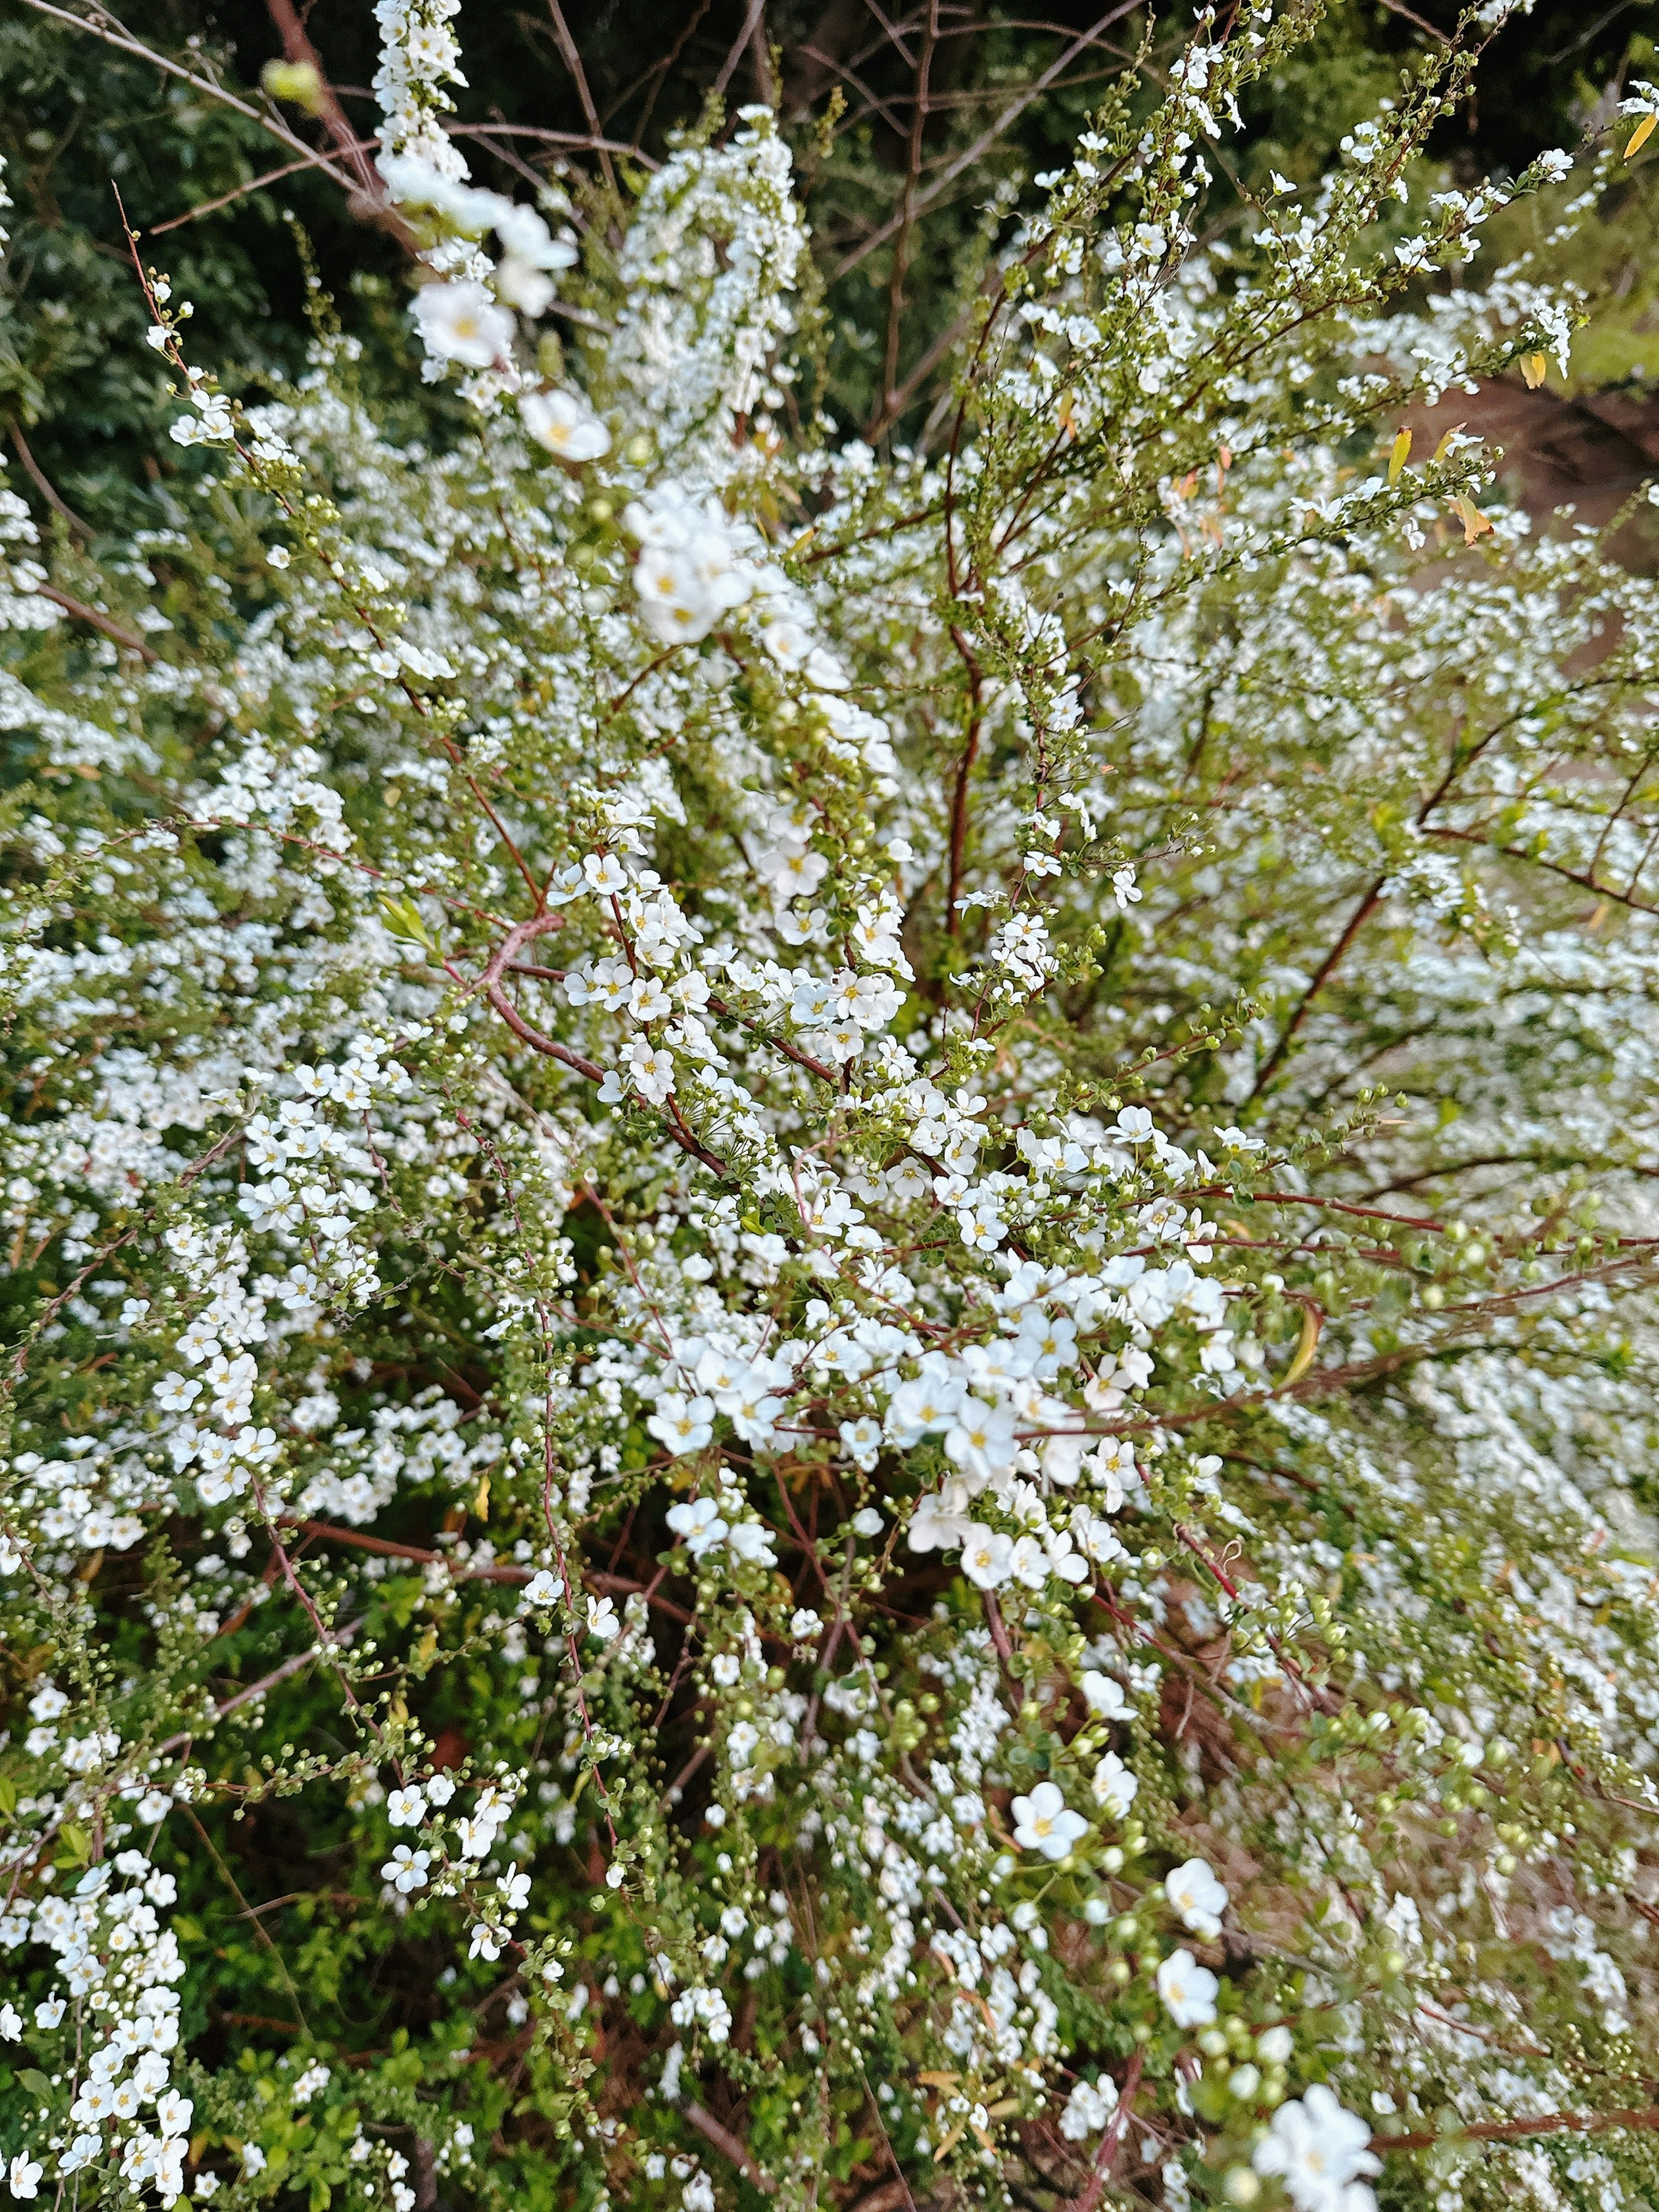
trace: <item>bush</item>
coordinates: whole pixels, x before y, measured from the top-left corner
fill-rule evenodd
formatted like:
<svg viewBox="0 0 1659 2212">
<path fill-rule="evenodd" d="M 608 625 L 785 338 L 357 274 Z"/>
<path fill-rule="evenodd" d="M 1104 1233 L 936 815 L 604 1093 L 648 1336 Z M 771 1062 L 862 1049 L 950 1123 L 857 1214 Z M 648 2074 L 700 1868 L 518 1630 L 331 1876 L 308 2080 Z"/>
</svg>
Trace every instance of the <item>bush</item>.
<svg viewBox="0 0 1659 2212">
<path fill-rule="evenodd" d="M 381 0 L 387 213 L 420 255 L 415 315 L 429 380 L 456 379 L 473 428 L 441 453 L 383 428 L 323 302 L 309 370 L 272 404 L 246 407 L 191 362 L 188 305 L 146 271 L 154 344 L 183 398 L 171 438 L 206 461 L 181 527 L 144 531 L 100 570 L 6 507 L 9 1066 L 6 1622 L 4 2141 L 14 2198 L 559 2206 L 1199 2201 L 1359 2212 L 1370 2201 L 1634 2204 L 1654 2185 L 1656 1614 L 1651 1422 L 1656 594 L 1580 532 L 1532 537 L 1456 433 L 1430 459 L 1394 427 L 1412 398 L 1565 356 L 1575 307 L 1520 266 L 1460 289 L 1498 186 L 1411 206 L 1406 165 L 1468 76 L 1467 45 L 1427 63 L 1317 187 L 1270 198 L 1226 243 L 1201 235 L 1212 141 L 1312 28 L 1311 8 L 1205 19 L 1150 124 L 1115 94 L 998 260 L 928 438 L 884 459 L 814 415 L 804 230 L 769 112 L 688 137 L 642 191 L 621 252 L 578 262 L 560 208 L 478 192 L 442 124 L 453 59 L 444 0 Z M 1512 188 L 1559 195 L 1572 162 L 1547 154 Z"/>
</svg>

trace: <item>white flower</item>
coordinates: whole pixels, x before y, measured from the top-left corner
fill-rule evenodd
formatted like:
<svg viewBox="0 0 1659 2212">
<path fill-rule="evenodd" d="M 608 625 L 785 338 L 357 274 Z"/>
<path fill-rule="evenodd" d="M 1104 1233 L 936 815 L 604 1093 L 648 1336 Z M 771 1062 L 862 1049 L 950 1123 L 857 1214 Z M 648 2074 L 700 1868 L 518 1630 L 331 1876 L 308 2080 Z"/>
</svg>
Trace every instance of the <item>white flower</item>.
<svg viewBox="0 0 1659 2212">
<path fill-rule="evenodd" d="M 1089 1824 L 1084 1817 L 1066 1807 L 1061 1791 L 1053 1782 L 1039 1783 L 1029 1796 L 1015 1796 L 1011 1806 L 1014 1820 L 1014 1840 L 1022 1850 L 1036 1850 L 1048 1859 L 1057 1861 L 1067 1856 L 1076 1840 L 1086 1832 Z"/>
<path fill-rule="evenodd" d="M 13 2197 L 21 2201 L 27 2201 L 36 2197 L 43 2168 L 40 2163 L 29 2158 L 26 2153 L 21 2153 L 12 2158 L 8 2174 L 9 2191 Z"/>
<path fill-rule="evenodd" d="M 983 1589 L 995 1589 L 1010 1579 L 1012 1546 L 1007 1536 L 981 1523 L 969 1524 L 963 1539 L 962 1568 L 968 1578 Z"/>
<path fill-rule="evenodd" d="M 1121 1820 L 1127 1815 L 1139 1789 L 1138 1778 L 1115 1753 L 1108 1752 L 1098 1763 L 1092 1778 L 1091 1788 L 1097 1801 L 1113 1817 Z"/>
<path fill-rule="evenodd" d="M 589 887 L 596 896 L 614 896 L 627 889 L 629 880 L 626 870 L 615 854 L 589 854 L 582 861 L 582 871 Z"/>
<path fill-rule="evenodd" d="M 1012 1468 L 1017 1450 L 1014 1416 L 1008 1406 L 989 1407 L 975 1396 L 963 1399 L 944 1442 L 947 1455 L 970 1477 L 982 1481 Z"/>
<path fill-rule="evenodd" d="M 519 1608 L 521 1613 L 544 1609 L 552 1606 L 564 1592 L 564 1578 L 542 1568 L 532 1576 L 522 1593 Z M 446 1802 L 447 1798 L 437 1798 L 435 1790 L 432 1792 L 436 1802 Z"/>
<path fill-rule="evenodd" d="M 173 2089 L 169 2089 L 158 2099 L 155 2108 L 156 2124 L 164 2138 L 187 2135 L 193 2113 L 193 2102 Z"/>
<path fill-rule="evenodd" d="M 418 292 L 411 309 L 426 349 L 433 356 L 477 368 L 489 368 L 509 355 L 515 329 L 511 315 L 496 304 L 483 284 L 471 280 L 425 284 Z"/>
<path fill-rule="evenodd" d="M 1117 1679 L 1097 1669 L 1089 1669 L 1080 1676 L 1079 1685 L 1092 1713 L 1111 1720 L 1128 1717 L 1131 1711 Z"/>
<path fill-rule="evenodd" d="M 11 2003 L 8 2002 L 0 2006 L 0 2038 L 10 2042 L 17 2042 L 22 2034 L 24 2023 L 21 2017 Z"/>
<path fill-rule="evenodd" d="M 601 458 L 611 448 L 611 434 L 580 394 L 563 388 L 550 391 L 526 392 L 519 399 L 520 414 L 530 435 L 559 459 L 575 465 Z"/>
<path fill-rule="evenodd" d="M 700 1559 L 705 1553 L 722 1542 L 729 1534 L 727 1522 L 720 1516 L 716 1500 L 700 1497 L 694 1500 L 682 1501 L 669 1510 L 665 1517 L 668 1526 L 684 1538 L 693 1559 Z"/>
<path fill-rule="evenodd" d="M 1060 2132 L 1067 2141 L 1079 2142 L 1103 2130 L 1119 2101 L 1116 2084 L 1103 2074 L 1097 2085 L 1083 2079 L 1075 2083 L 1060 2120 Z"/>
<path fill-rule="evenodd" d="M 973 1525 L 943 1494 L 930 1493 L 920 1498 L 907 1529 L 907 1544 L 911 1550 L 920 1553 L 948 1548 L 964 1543 Z"/>
<path fill-rule="evenodd" d="M 599 1597 L 590 1595 L 586 1600 L 586 1620 L 588 1635 L 600 1641 L 611 1642 L 619 1635 L 621 1625 L 614 1602 L 610 1597 Z"/>
<path fill-rule="evenodd" d="M 1193 1933 L 1207 1941 L 1219 1934 L 1229 1893 L 1204 1859 L 1192 1858 L 1171 1872 L 1164 1882 L 1166 1896 L 1185 1925 Z"/>
<path fill-rule="evenodd" d="M 1282 2105 L 1273 2115 L 1270 2131 L 1257 2146 L 1252 2160 L 1258 2173 L 1280 2178 L 1298 2212 L 1361 2212 L 1350 2185 L 1380 2171 L 1380 2161 L 1367 2148 L 1371 2130 L 1364 2120 L 1344 2108 L 1328 2087 L 1317 2083 L 1308 2089 L 1301 2100 Z M 1369 2202 L 1368 2189 L 1361 2196 Z"/>
<path fill-rule="evenodd" d="M 1206 2026 L 1217 2017 L 1215 2000 L 1220 1985 L 1214 1973 L 1198 1965 L 1191 1954 L 1182 1948 L 1163 1960 L 1157 1974 L 1158 1991 L 1176 2025 L 1183 2027 Z"/>
<path fill-rule="evenodd" d="M 425 1797 L 418 1788 L 410 1785 L 392 1790 L 386 1801 L 387 1818 L 392 1826 L 417 1826 L 425 1819 L 427 1808 Z"/>
<path fill-rule="evenodd" d="M 513 252 L 506 254 L 495 272 L 494 283 L 497 297 L 532 320 L 544 313 L 556 295 L 556 288 L 549 274 L 526 258 Z"/>
<path fill-rule="evenodd" d="M 428 1877 L 427 1869 L 431 1863 L 431 1855 L 424 1850 L 412 1850 L 409 1845 L 400 1844 L 394 1848 L 392 1858 L 380 1868 L 381 1875 L 401 1894 L 409 1894 L 426 1883 Z"/>
<path fill-rule="evenodd" d="M 700 1449 L 710 1443 L 715 1407 L 712 1400 L 701 1395 L 688 1401 L 674 1393 L 665 1393 L 659 1399 L 657 1411 L 647 1421 L 647 1431 L 667 1444 L 671 1452 L 678 1455 Z M 690 1510 L 684 1506 L 670 1509 L 669 1526 L 678 1528 L 685 1524 L 674 1519 L 675 1513 Z M 714 1510 L 711 1501 L 698 1501 L 709 1505 L 709 1518 Z"/>
<path fill-rule="evenodd" d="M 624 511 L 623 523 L 642 544 L 634 575 L 642 617 L 661 643 L 694 642 L 707 635 L 721 616 L 744 605 L 753 594 L 757 574 L 741 554 L 738 538 L 714 501 L 698 502 L 672 482 L 657 486 L 646 501 L 632 502 Z"/>
</svg>

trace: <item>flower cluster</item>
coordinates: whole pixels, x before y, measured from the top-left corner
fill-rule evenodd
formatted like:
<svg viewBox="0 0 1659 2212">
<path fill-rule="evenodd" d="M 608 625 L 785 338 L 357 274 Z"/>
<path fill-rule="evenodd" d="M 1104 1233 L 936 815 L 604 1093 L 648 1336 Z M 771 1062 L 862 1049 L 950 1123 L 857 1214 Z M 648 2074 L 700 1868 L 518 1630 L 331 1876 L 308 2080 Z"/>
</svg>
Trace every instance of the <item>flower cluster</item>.
<svg viewBox="0 0 1659 2212">
<path fill-rule="evenodd" d="M 426 367 L 467 368 L 468 434 L 410 443 L 377 422 L 337 337 L 298 386 L 249 407 L 191 368 L 183 304 L 148 273 L 157 355 L 188 395 L 177 523 L 124 549 L 122 628 L 87 646 L 19 503 L 0 501 L 0 710 L 19 769 L 6 801 L 3 1489 L 0 2148 L 16 2201 L 607 2207 L 1129 2202 L 1366 2212 L 1374 2201 L 1633 2212 L 1650 2191 L 1655 2045 L 1659 1628 L 1651 1439 L 1659 819 L 1659 587 L 1504 507 L 1471 440 L 1410 465 L 1409 407 L 1562 342 L 1572 312 L 1529 267 L 1414 305 L 1413 270 L 1462 262 L 1499 196 L 1424 192 L 1428 137 L 1465 64 L 1455 47 L 1351 139 L 1331 179 L 1204 246 L 1209 149 L 1311 29 L 1310 10 L 1208 14 L 1157 104 L 1110 103 L 975 278 L 951 423 L 884 456 L 799 410 L 815 338 L 787 143 L 763 110 L 679 146 L 583 266 L 559 215 L 473 187 L 441 120 L 460 76 L 452 5 L 381 0 L 382 176 L 416 253 Z M 556 383 L 526 344 L 559 276 L 595 339 Z"/>
</svg>

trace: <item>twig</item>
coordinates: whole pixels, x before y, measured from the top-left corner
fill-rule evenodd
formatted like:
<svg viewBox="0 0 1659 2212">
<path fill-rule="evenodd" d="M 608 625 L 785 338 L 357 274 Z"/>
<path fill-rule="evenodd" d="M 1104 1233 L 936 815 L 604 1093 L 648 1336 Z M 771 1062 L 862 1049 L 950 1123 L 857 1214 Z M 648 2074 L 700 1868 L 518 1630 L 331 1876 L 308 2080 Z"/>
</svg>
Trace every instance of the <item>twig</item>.
<svg viewBox="0 0 1659 2212">
<path fill-rule="evenodd" d="M 559 0 L 546 0 L 555 36 L 575 88 L 594 148 L 598 152 L 607 185 L 614 194 L 617 188 L 616 174 L 580 53 L 566 21 Z"/>
<path fill-rule="evenodd" d="M 310 161 L 325 169 L 343 189 L 351 190 L 351 177 L 314 150 L 278 119 L 205 77 L 201 76 L 104 21 L 94 21 L 52 3 L 53 0 L 22 0 L 22 3 L 35 11 L 98 39 L 118 50 L 127 52 L 190 86 L 204 96 L 234 110 Z"/>
<path fill-rule="evenodd" d="M 957 903 L 963 866 L 968 823 L 968 795 L 971 773 L 977 757 L 982 723 L 982 679 L 979 664 L 958 625 L 951 624 L 950 635 L 968 670 L 969 687 L 969 719 L 967 737 L 957 775 L 951 805 L 945 924 L 946 933 L 954 937 L 960 927 Z"/>
<path fill-rule="evenodd" d="M 15 418 L 8 416 L 7 427 L 25 471 L 49 506 L 82 537 L 89 538 L 93 533 L 91 528 L 62 498 L 38 464 Z"/>
<path fill-rule="evenodd" d="M 1088 30 L 1079 34 L 1049 68 L 1027 87 L 988 130 L 947 165 L 933 183 L 915 199 L 911 217 L 924 213 L 939 199 L 959 175 L 976 163 L 1030 105 L 1042 96 L 1079 55 L 1110 25 L 1132 12 L 1139 0 L 1115 0 L 1115 3 Z M 904 219 L 902 213 L 895 215 L 846 256 L 835 269 L 830 281 L 837 282 L 896 234 Z"/>
<path fill-rule="evenodd" d="M 750 45 L 761 22 L 765 0 L 750 0 L 744 23 L 714 82 L 711 93 L 716 97 L 723 94 L 744 52 Z"/>
<path fill-rule="evenodd" d="M 401 232 L 404 228 L 400 218 L 391 213 L 383 184 L 367 160 L 363 145 L 346 118 L 320 59 L 291 0 L 267 0 L 268 11 L 282 40 L 288 62 L 312 70 L 317 82 L 317 111 L 338 154 L 357 177 L 364 199 L 378 216 L 389 217 Z"/>
<path fill-rule="evenodd" d="M 154 663 L 160 658 L 143 639 L 104 613 L 49 583 L 41 583 L 35 587 L 38 595 L 54 603 L 75 618 L 85 622 L 125 647 L 139 654 L 147 662 Z"/>
<path fill-rule="evenodd" d="M 1074 2202 L 1070 2212 L 1094 2212 L 1115 2162 L 1119 2143 L 1127 2128 L 1141 2077 L 1144 2054 L 1138 2049 L 1130 2057 L 1119 2100 L 1103 2135 L 1085 2187 Z"/>
<path fill-rule="evenodd" d="M 777 2185 L 774 2178 L 759 2166 L 743 2142 L 694 2100 L 685 2106 L 685 2115 L 692 2125 L 727 2157 L 755 2187 L 768 2195 L 775 2193 Z"/>
<path fill-rule="evenodd" d="M 1378 878 L 1369 888 L 1334 945 L 1317 970 L 1266 1061 L 1258 1073 L 1250 1097 L 1252 1100 L 1261 1094 L 1278 1068 L 1317 998 L 1380 901 L 1388 880 L 1386 875 Z"/>
<path fill-rule="evenodd" d="M 1372 2136 L 1370 2148 L 1382 2154 L 1417 2150 L 1461 2141 L 1499 2142 L 1560 2133 L 1583 2134 L 1617 2130 L 1659 2130 L 1659 2106 L 1643 2108 L 1628 2108 L 1593 2114 L 1550 2114 L 1502 2122 L 1480 2122 L 1443 2133 L 1427 2130 L 1395 2136 Z"/>
<path fill-rule="evenodd" d="M 267 1674 L 216 1706 L 214 1717 L 216 1724 L 242 1706 L 266 1694 L 272 1688 L 292 1677 L 313 1661 L 318 1655 L 310 1650 L 295 1654 Z M 156 1755 L 165 1757 L 192 1742 L 196 1731 L 185 1731 L 170 1737 L 155 1747 Z M 343 1645 L 356 1633 L 355 1625 L 349 1625 L 339 1632 L 338 1641 Z"/>
<path fill-rule="evenodd" d="M 158 237 L 228 205 L 238 199 L 307 167 L 319 167 L 319 158 L 313 153 L 267 172 L 211 200 L 195 205 L 185 213 L 165 222 L 150 226 L 143 234 L 152 239 Z M 357 142 L 365 148 L 379 145 L 377 136 Z"/>
</svg>

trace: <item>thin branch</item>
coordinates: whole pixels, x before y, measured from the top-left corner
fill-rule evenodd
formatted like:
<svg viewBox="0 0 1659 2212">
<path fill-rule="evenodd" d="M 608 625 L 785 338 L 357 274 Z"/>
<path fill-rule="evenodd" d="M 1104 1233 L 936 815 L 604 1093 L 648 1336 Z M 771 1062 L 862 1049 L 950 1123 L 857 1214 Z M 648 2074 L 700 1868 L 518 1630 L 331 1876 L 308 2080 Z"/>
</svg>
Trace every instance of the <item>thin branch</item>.
<svg viewBox="0 0 1659 2212">
<path fill-rule="evenodd" d="M 1053 64 L 1027 87 L 989 129 L 947 165 L 926 191 L 917 196 L 911 218 L 924 213 L 939 200 L 957 178 L 981 158 L 1026 108 L 1042 96 L 1064 71 L 1106 28 L 1133 10 L 1139 0 L 1115 0 L 1115 4 L 1088 30 L 1079 34 Z M 902 213 L 895 215 L 845 257 L 832 272 L 832 283 L 848 273 L 897 232 L 904 218 Z"/>
<path fill-rule="evenodd" d="M 909 129 L 905 179 L 890 281 L 881 413 L 890 420 L 897 392 L 899 358 L 905 283 L 913 235 L 929 106 L 929 80 L 938 29 L 938 0 L 929 0 L 927 24 L 916 70 L 916 88 Z"/>
<path fill-rule="evenodd" d="M 1659 2130 L 1659 2106 L 1644 2108 L 1628 2108 L 1593 2114 L 1548 2114 L 1502 2122 L 1477 2122 L 1447 2133 L 1428 2130 L 1393 2136 L 1373 2136 L 1370 2148 L 1382 2154 L 1423 2149 L 1461 2141 L 1500 2142 L 1558 2134 L 1583 2134 L 1619 2130 L 1650 2131 Z"/>
<path fill-rule="evenodd" d="M 1337 941 L 1319 968 L 1269 1055 L 1260 1070 L 1249 1097 L 1252 1101 L 1260 1096 L 1279 1066 L 1316 1000 L 1380 901 L 1389 878 L 1383 874 L 1372 884 L 1352 914 Z"/>
<path fill-rule="evenodd" d="M 20 424 L 15 417 L 8 416 L 7 428 L 25 471 L 51 508 L 86 539 L 93 535 L 91 528 L 62 498 L 40 466 L 25 438 Z"/>
<path fill-rule="evenodd" d="M 1138 2049 L 1131 2056 L 1118 2100 L 1093 2162 L 1086 2185 L 1074 2202 L 1070 2212 L 1094 2212 L 1115 2162 L 1117 2149 L 1128 2124 L 1141 2077 L 1144 2054 Z"/>
<path fill-rule="evenodd" d="M 617 191 L 617 179 L 581 58 L 565 19 L 559 0 L 546 0 L 556 41 L 576 90 L 591 137 L 598 152 L 606 184 L 613 193 Z"/>
<path fill-rule="evenodd" d="M 329 167 L 320 157 L 313 153 L 265 173 L 210 201 L 198 204 L 183 214 L 163 223 L 149 226 L 142 234 L 154 239 L 217 210 L 271 184 L 309 167 Z M 357 142 L 365 147 L 378 147 L 379 140 L 377 136 Z"/>
<path fill-rule="evenodd" d="M 313 1649 L 294 1654 L 262 1678 L 216 1705 L 213 1717 L 216 1724 L 249 1703 L 264 1696 L 270 1691 L 313 1663 L 318 1655 Z M 196 1731 L 180 1732 L 155 1747 L 155 1756 L 167 1756 L 192 1742 Z M 348 1643 L 356 1632 L 354 1624 L 339 1632 L 338 1642 Z"/>
<path fill-rule="evenodd" d="M 1425 835 L 1484 847 L 1501 857 L 1541 868 L 1595 896 L 1607 898 L 1637 912 L 1650 915 L 1659 914 L 1659 905 L 1639 900 L 1630 891 L 1623 892 L 1590 875 L 1568 868 L 1541 855 L 1497 844 L 1476 832 L 1431 825 L 1425 828 Z"/>
<path fill-rule="evenodd" d="M 963 869 L 968 823 L 968 799 L 970 775 L 977 757 L 982 723 L 982 676 L 976 659 L 959 627 L 952 623 L 950 635 L 968 670 L 969 686 L 969 718 L 968 732 L 955 782 L 951 806 L 945 926 L 947 934 L 956 936 L 960 927 L 957 903 Z"/>
<path fill-rule="evenodd" d="M 319 55 L 291 0 L 267 0 L 267 9 L 283 42 L 286 60 L 313 71 L 316 81 L 317 112 L 337 153 L 357 179 L 364 200 L 380 214 L 391 215 L 384 186 L 367 157 L 363 145 L 346 118 Z M 392 216 L 400 231 L 404 227 L 400 217 Z"/>
<path fill-rule="evenodd" d="M 591 132 L 584 134 L 562 131 L 548 128 L 492 120 L 489 124 L 448 125 L 449 136 L 487 140 L 495 137 L 519 137 L 531 138 L 571 150 L 622 155 L 644 168 L 656 170 L 661 164 L 633 143 L 607 137 Z"/>
<path fill-rule="evenodd" d="M 750 0 L 744 23 L 714 82 L 712 92 L 716 97 L 723 94 L 744 53 L 749 46 L 761 24 L 765 0 Z"/>
<path fill-rule="evenodd" d="M 72 617 L 91 625 L 118 643 L 136 653 L 147 661 L 154 663 L 160 658 L 143 639 L 105 614 L 48 582 L 35 586 L 38 595 L 57 605 Z"/>
<path fill-rule="evenodd" d="M 778 2183 L 758 2165 L 743 2142 L 694 2100 L 685 2106 L 685 2115 L 690 2124 L 732 2162 L 756 2189 L 768 2195 L 775 2193 Z"/>
<path fill-rule="evenodd" d="M 240 114 L 301 156 L 325 170 L 345 191 L 353 190 L 352 177 L 310 148 L 277 118 L 259 109 L 204 76 L 199 76 L 103 20 L 93 20 L 53 4 L 52 0 L 22 0 L 22 4 L 40 14 L 98 39 L 114 48 L 142 60 L 191 87 L 199 94 Z"/>
</svg>

